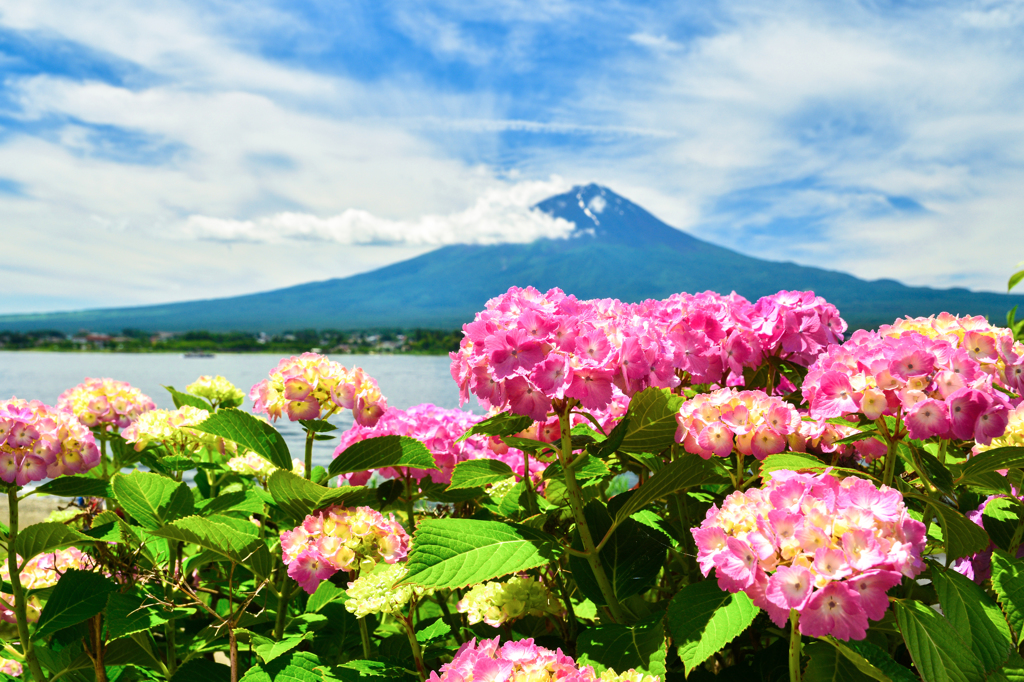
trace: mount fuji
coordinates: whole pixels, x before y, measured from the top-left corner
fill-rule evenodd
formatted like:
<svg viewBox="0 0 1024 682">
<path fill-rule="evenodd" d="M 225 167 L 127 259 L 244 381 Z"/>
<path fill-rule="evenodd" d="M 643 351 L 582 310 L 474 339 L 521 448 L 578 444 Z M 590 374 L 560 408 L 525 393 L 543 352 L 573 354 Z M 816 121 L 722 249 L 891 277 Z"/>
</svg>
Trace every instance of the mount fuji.
<svg viewBox="0 0 1024 682">
<path fill-rule="evenodd" d="M 514 286 L 533 286 L 543 291 L 556 286 L 582 299 L 607 297 L 633 302 L 679 292 L 734 291 L 751 300 L 785 289 L 812 290 L 837 306 L 852 328 L 872 328 L 905 315 L 918 316 L 942 312 L 988 316 L 995 324 L 1004 321 L 1007 309 L 1024 302 L 1024 296 L 907 286 L 891 279 L 865 281 L 844 273 L 790 263 L 760 260 L 701 240 L 663 223 L 644 209 L 604 187 L 592 183 L 542 201 L 535 208 L 575 224 L 567 238 L 541 239 L 526 244 L 452 245 L 366 273 L 243 296 L 126 308 L 0 316 L 0 329 L 24 331 L 44 329 L 116 332 L 126 328 L 169 331 L 189 330 L 275 332 L 300 329 L 455 328 L 471 320 L 488 299 Z"/>
</svg>

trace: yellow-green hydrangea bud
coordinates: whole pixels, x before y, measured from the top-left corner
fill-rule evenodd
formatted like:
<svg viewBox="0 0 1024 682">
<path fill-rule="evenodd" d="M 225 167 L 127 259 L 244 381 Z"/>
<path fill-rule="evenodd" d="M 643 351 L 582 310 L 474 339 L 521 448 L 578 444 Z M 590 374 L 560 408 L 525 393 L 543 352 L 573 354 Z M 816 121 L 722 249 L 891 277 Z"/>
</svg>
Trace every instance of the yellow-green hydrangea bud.
<svg viewBox="0 0 1024 682">
<path fill-rule="evenodd" d="M 199 424 L 209 417 L 210 412 L 186 405 L 174 410 L 155 409 L 144 413 L 126 429 L 122 434 L 126 441 L 134 444 L 135 451 L 141 451 L 151 443 L 163 444 L 180 454 L 195 452 L 205 447 L 223 454 L 233 455 L 238 450 L 235 443 L 213 435 L 190 428 Z"/>
<path fill-rule="evenodd" d="M 186 391 L 191 394 L 208 400 L 214 405 L 238 406 L 242 404 L 245 394 L 224 377 L 219 375 L 215 376 L 204 375 L 199 377 L 196 381 L 186 387 Z"/>
<path fill-rule="evenodd" d="M 394 565 L 379 564 L 374 572 L 361 576 L 355 581 L 349 583 L 347 593 L 349 598 L 345 603 L 346 609 L 357 617 L 361 618 L 373 613 L 388 614 L 400 613 L 415 595 L 420 596 L 432 594 L 433 590 L 409 585 L 394 586 L 404 579 L 408 571 L 406 563 L 399 563 Z"/>
<path fill-rule="evenodd" d="M 494 483 L 487 487 L 487 492 L 494 501 L 499 503 L 511 490 L 515 486 L 516 482 L 515 476 L 512 476 L 507 479 Z"/>
<path fill-rule="evenodd" d="M 661 682 L 659 676 L 645 674 L 631 669 L 622 673 L 616 673 L 611 669 L 606 669 L 598 679 L 602 682 Z"/>
<path fill-rule="evenodd" d="M 560 616 L 563 612 L 563 607 L 544 585 L 531 576 L 516 576 L 505 582 L 493 581 L 474 586 L 458 604 L 458 611 L 467 614 L 470 625 L 481 621 L 498 628 L 504 622 L 513 621 L 528 615 L 541 616 L 545 614 Z"/>
</svg>

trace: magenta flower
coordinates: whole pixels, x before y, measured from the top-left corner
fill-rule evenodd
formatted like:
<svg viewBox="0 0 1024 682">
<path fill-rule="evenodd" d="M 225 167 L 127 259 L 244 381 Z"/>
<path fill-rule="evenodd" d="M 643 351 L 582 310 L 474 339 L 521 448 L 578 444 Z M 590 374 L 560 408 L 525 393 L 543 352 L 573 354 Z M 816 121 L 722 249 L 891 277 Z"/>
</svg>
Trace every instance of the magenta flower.
<svg viewBox="0 0 1024 682">
<path fill-rule="evenodd" d="M 101 425 L 108 429 L 123 429 L 144 412 L 155 409 L 155 403 L 138 389 L 125 382 L 107 378 L 99 379 L 88 378 L 82 383 L 65 391 L 58 397 L 56 408 L 74 413 L 82 423 L 91 428 Z"/>
<path fill-rule="evenodd" d="M 55 478 L 62 475 L 83 473 L 99 464 L 100 453 L 92 433 L 70 412 L 45 405 L 39 401 L 28 401 L 13 398 L 0 402 L 0 479 L 20 486 L 46 478 Z"/>
<path fill-rule="evenodd" d="M 844 584 L 832 582 L 814 594 L 800 614 L 800 632 L 805 635 L 816 637 L 831 635 L 841 640 L 864 639 L 868 625 L 868 617 L 861 603 L 859 594 Z"/>
<path fill-rule="evenodd" d="M 744 455 L 752 455 L 760 459 L 786 450 L 789 436 L 799 434 L 801 419 L 795 408 L 778 397 L 770 396 L 761 391 L 742 391 L 726 388 L 707 394 L 699 394 L 681 405 L 677 419 L 676 441 L 681 443 L 687 451 L 705 458 L 712 456 L 728 457 L 734 449 Z"/>
</svg>

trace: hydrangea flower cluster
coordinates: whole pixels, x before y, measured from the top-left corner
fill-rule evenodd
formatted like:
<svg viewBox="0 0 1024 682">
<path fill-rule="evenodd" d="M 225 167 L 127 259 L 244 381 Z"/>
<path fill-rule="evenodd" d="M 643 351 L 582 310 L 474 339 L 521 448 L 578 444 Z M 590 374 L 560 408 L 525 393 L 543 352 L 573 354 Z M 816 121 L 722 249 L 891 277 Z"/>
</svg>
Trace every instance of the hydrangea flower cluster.
<svg viewBox="0 0 1024 682">
<path fill-rule="evenodd" d="M 261 483 L 265 483 L 272 473 L 278 469 L 273 463 L 253 452 L 249 452 L 244 455 L 239 455 L 231 458 L 226 464 L 229 469 L 244 476 L 253 476 Z M 292 462 L 292 472 L 299 476 L 304 476 L 305 471 L 304 462 L 293 457 Z"/>
<path fill-rule="evenodd" d="M 713 505 L 700 527 L 692 530 L 698 549 L 698 562 L 705 577 L 715 568 L 719 586 L 729 592 L 743 591 L 782 628 L 792 609 L 800 612 L 799 632 L 812 637 L 832 635 L 841 640 L 864 639 L 869 620 L 882 619 L 888 606 L 886 591 L 900 582 L 903 576 L 914 577 L 925 568 L 920 556 L 926 541 L 924 524 L 909 517 L 900 492 L 853 476 L 841 482 L 827 473 L 818 476 L 777 470 L 764 488 L 732 493 L 725 499 L 721 509 Z"/>
<path fill-rule="evenodd" d="M 459 383 L 463 402 L 473 393 L 487 407 L 524 414 L 543 422 L 550 411 L 552 399 L 575 398 L 588 410 L 602 410 L 611 402 L 614 386 L 628 397 L 649 386 L 672 387 L 679 385 L 684 375 L 694 383 L 741 384 L 743 367 L 755 367 L 768 355 L 778 355 L 804 365 L 828 344 L 839 342 L 846 327 L 834 307 L 809 292 L 782 292 L 753 304 L 734 293 L 726 298 L 712 292 L 675 295 L 666 300 L 627 304 L 608 299 L 581 301 L 555 288 L 543 294 L 532 288 L 515 288 L 487 302 L 485 310 L 463 327 L 464 335 L 459 351 L 452 354 L 452 377 Z"/>
<path fill-rule="evenodd" d="M 404 608 L 413 598 L 433 594 L 433 589 L 396 584 L 403 580 L 409 571 L 405 563 L 397 563 L 362 575 L 354 581 L 349 583 L 346 592 L 348 598 L 345 603 L 346 610 L 360 618 L 373 614 L 394 614 L 403 615 Z"/>
<path fill-rule="evenodd" d="M 37 400 L 29 401 L 12 398 L 0 403 L 0 480 L 22 486 L 30 482 L 67 474 L 83 473 L 99 464 L 100 452 L 92 432 L 70 412 L 48 406 Z"/>
<path fill-rule="evenodd" d="M 291 421 L 320 419 L 340 409 L 352 409 L 356 423 L 367 426 L 374 425 L 387 408 L 386 400 L 381 394 L 376 381 L 359 368 L 350 370 L 321 354 L 305 353 L 301 355 L 282 359 L 276 368 L 271 370 L 269 378 L 254 385 L 249 394 L 256 412 L 267 414 L 274 422 L 285 413 Z"/>
<path fill-rule="evenodd" d="M 973 449 L 975 455 L 982 453 L 988 450 L 1000 447 L 1024 447 L 1024 402 L 1023 402 L 1008 413 L 1006 429 L 1002 435 L 993 439 L 988 445 L 977 443 Z"/>
<path fill-rule="evenodd" d="M 835 442 L 856 434 L 860 431 L 854 427 L 831 423 L 823 419 L 811 419 L 804 411 L 800 411 L 801 419 L 798 431 L 787 437 L 792 452 L 835 453 L 840 457 L 856 457 L 865 463 L 870 463 L 886 454 L 887 450 L 886 443 L 874 437 L 838 445 Z"/>
<path fill-rule="evenodd" d="M 930 338 L 940 338 L 948 341 L 956 348 L 966 350 L 971 358 L 978 362 L 981 370 L 993 376 L 995 380 L 1019 395 L 1024 395 L 1024 343 L 1014 341 L 1013 332 L 1008 328 L 993 326 L 982 316 L 968 316 L 960 317 L 944 312 L 937 316 L 899 319 L 892 325 L 884 325 L 879 328 L 879 334 L 885 336 L 900 336 L 907 332 L 919 333 Z"/>
<path fill-rule="evenodd" d="M 631 669 L 623 673 L 616 673 L 610 669 L 598 676 L 591 666 L 578 666 L 572 658 L 562 653 L 561 648 L 554 651 L 536 645 L 532 638 L 500 644 L 500 637 L 488 640 L 472 640 L 461 646 L 451 662 L 443 665 L 439 672 L 432 672 L 427 682 L 469 682 L 485 680 L 501 680 L 505 682 L 654 682 L 660 682 L 660 677 L 643 674 Z"/>
<path fill-rule="evenodd" d="M 347 508 L 335 505 L 306 517 L 301 525 L 280 535 L 284 562 L 288 567 L 288 575 L 298 582 L 309 594 L 313 593 L 321 581 L 329 578 L 338 570 L 365 572 L 371 570 L 380 559 L 391 565 L 404 560 L 408 553 L 410 538 L 391 513 L 386 519 L 380 512 L 369 507 Z"/>
<path fill-rule="evenodd" d="M 504 582 L 492 581 L 477 585 L 470 589 L 460 601 L 457 606 L 459 613 L 467 613 L 469 624 L 484 622 L 493 627 L 498 627 L 503 623 L 513 621 L 528 615 L 541 616 L 548 614 L 559 617 L 565 612 L 562 605 L 541 582 L 530 576 L 515 576 Z"/>
<path fill-rule="evenodd" d="M 62 575 L 70 569 L 89 570 L 95 567 L 95 563 L 90 556 L 73 547 L 51 553 L 38 555 L 27 562 L 20 572 L 21 583 L 26 590 L 38 590 L 56 585 Z M 14 596 L 7 594 L 0 594 L 0 620 L 12 623 L 17 623 L 14 608 Z M 41 605 L 37 597 L 33 596 L 27 600 L 27 617 L 29 622 L 37 622 L 41 612 Z M 0 566 L 0 578 L 6 582 L 10 581 L 9 565 L 6 560 Z"/>
<path fill-rule="evenodd" d="M 211 415 L 208 411 L 186 405 L 174 410 L 157 409 L 144 413 L 121 434 L 127 443 L 133 443 L 136 451 L 142 451 L 151 443 L 163 444 L 181 452 L 195 452 L 203 447 L 225 454 L 232 454 L 237 451 L 237 445 L 233 442 L 192 428 L 207 419 Z"/>
<path fill-rule="evenodd" d="M 759 460 L 785 450 L 788 436 L 799 433 L 801 422 L 800 415 L 794 407 L 780 398 L 767 395 L 762 391 L 740 391 L 730 388 L 724 388 L 708 394 L 699 394 L 681 405 L 677 418 L 676 442 L 682 443 L 686 451 L 707 459 L 714 455 L 727 458 L 734 449 L 744 455 L 753 455 Z"/>
<path fill-rule="evenodd" d="M 964 348 L 957 348 L 944 338 L 933 338 L 911 331 L 894 336 L 860 330 L 841 346 L 831 346 L 810 368 L 803 384 L 803 395 L 808 400 L 811 417 L 822 419 L 861 413 L 871 421 L 886 415 L 902 415 L 911 438 L 926 439 L 935 436 L 948 439 L 975 440 L 983 445 L 1000 436 L 1006 427 L 1010 405 L 1006 395 L 992 388 L 993 375 L 984 372 L 979 362 Z"/>
<path fill-rule="evenodd" d="M 236 406 L 241 405 L 244 400 L 245 394 L 227 379 L 219 375 L 214 376 L 204 375 L 186 387 L 186 391 L 195 396 L 206 399 L 213 405 Z"/>
<path fill-rule="evenodd" d="M 0 656 L 0 672 L 8 675 L 12 677 L 19 677 L 22 675 L 23 671 L 22 665 L 18 662 L 12 659 L 7 659 Z"/>
<path fill-rule="evenodd" d="M 156 408 L 155 403 L 138 389 L 125 382 L 107 378 L 97 379 L 88 377 L 84 382 L 63 392 L 59 397 L 56 405 L 57 409 L 71 411 L 82 423 L 91 428 L 102 425 L 109 429 L 124 429 L 141 414 Z"/>
</svg>

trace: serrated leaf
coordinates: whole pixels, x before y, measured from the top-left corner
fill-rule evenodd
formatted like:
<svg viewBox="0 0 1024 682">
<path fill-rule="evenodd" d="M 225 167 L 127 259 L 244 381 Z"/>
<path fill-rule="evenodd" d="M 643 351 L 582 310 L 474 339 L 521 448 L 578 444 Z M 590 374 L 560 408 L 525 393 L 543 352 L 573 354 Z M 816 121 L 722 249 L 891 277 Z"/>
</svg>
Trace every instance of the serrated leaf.
<svg viewBox="0 0 1024 682">
<path fill-rule="evenodd" d="M 252 490 L 221 493 L 216 497 L 196 503 L 197 511 L 203 515 L 223 513 L 236 513 L 248 515 L 255 514 L 261 514 L 265 511 L 262 499 Z"/>
<path fill-rule="evenodd" d="M 594 447 L 593 455 L 599 459 L 604 459 L 618 451 L 629 429 L 629 417 L 624 415 L 618 424 L 613 429 L 604 440 Z"/>
<path fill-rule="evenodd" d="M 415 633 L 417 641 L 422 644 L 426 644 L 447 637 L 451 632 L 451 628 L 444 620 L 439 618 L 433 622 Z"/>
<path fill-rule="evenodd" d="M 108 632 L 109 639 L 115 639 L 151 629 L 168 622 L 167 612 L 154 600 L 143 594 L 130 593 L 122 594 L 115 591 L 109 594 L 105 615 L 105 622 Z"/>
<path fill-rule="evenodd" d="M 487 484 L 505 480 L 514 475 L 514 471 L 504 462 L 494 459 L 477 459 L 460 462 L 456 465 L 451 478 L 451 483 L 446 490 L 463 489 L 481 487 Z"/>
<path fill-rule="evenodd" d="M 366 489 L 361 486 L 346 486 L 331 488 L 319 485 L 303 478 L 290 471 L 278 470 L 271 474 L 267 485 L 276 505 L 293 517 L 300 520 L 314 511 L 345 500 L 360 494 Z"/>
<path fill-rule="evenodd" d="M 629 453 L 637 452 L 658 454 L 668 449 L 675 443 L 675 433 L 677 428 L 676 415 L 685 398 L 676 395 L 667 389 L 652 387 L 635 394 L 631 399 L 626 416 L 628 423 L 624 437 L 617 449 Z"/>
<path fill-rule="evenodd" d="M 328 580 L 325 580 L 320 583 L 313 595 L 309 597 L 306 606 L 306 613 L 316 613 L 322 610 L 326 605 L 336 601 L 344 601 L 347 597 L 345 588 L 336 585 Z"/>
<path fill-rule="evenodd" d="M 548 564 L 555 557 L 556 547 L 544 534 L 526 527 L 498 522 L 468 519 L 427 519 L 418 524 L 408 561 L 408 573 L 403 583 L 436 588 L 461 588 L 512 573 Z"/>
<path fill-rule="evenodd" d="M 722 591 L 714 581 L 707 580 L 684 586 L 668 606 L 668 625 L 679 655 L 685 666 L 687 674 L 742 633 L 751 623 L 760 610 L 742 591 L 734 594 Z"/>
<path fill-rule="evenodd" d="M 982 664 L 945 618 L 920 601 L 896 601 L 895 608 L 898 625 L 913 661 L 923 679 L 933 682 L 981 682 L 985 677 Z"/>
<path fill-rule="evenodd" d="M 939 598 L 943 613 L 955 630 L 981 661 L 986 672 L 990 672 L 1002 666 L 1008 659 L 1012 646 L 1010 630 L 998 607 L 976 583 L 955 571 L 943 569 L 933 563 L 932 570 L 932 580 Z"/>
<path fill-rule="evenodd" d="M 823 641 L 817 641 L 809 644 L 804 648 L 804 652 L 810 659 L 802 677 L 802 682 L 869 682 L 873 680 L 880 682 L 887 682 L 887 678 L 879 672 L 880 677 L 866 674 L 853 662 L 845 656 L 835 647 Z"/>
<path fill-rule="evenodd" d="M 1024 280 L 1024 269 L 1015 273 L 1009 278 L 1008 283 L 1008 292 L 1012 290 L 1017 284 Z"/>
<path fill-rule="evenodd" d="M 213 408 L 211 404 L 202 398 L 186 393 L 181 392 L 177 390 L 172 386 L 163 386 L 171 395 L 176 409 L 186 405 L 209 412 L 213 412 Z"/>
<path fill-rule="evenodd" d="M 292 471 L 292 461 L 285 439 L 272 425 L 235 408 L 220 409 L 194 428 L 198 430 L 231 440 L 263 457 L 281 469 Z"/>
<path fill-rule="evenodd" d="M 941 525 L 946 545 L 947 556 L 952 560 L 975 554 L 989 547 L 990 540 L 985 530 L 969 520 L 958 511 L 929 497 L 919 494 L 905 485 L 901 485 L 900 490 L 905 498 L 910 497 L 921 501 L 927 504 L 935 511 Z"/>
<path fill-rule="evenodd" d="M 106 606 L 108 595 L 116 586 L 113 582 L 100 574 L 76 569 L 69 569 L 63 574 L 50 595 L 39 617 L 33 639 L 37 640 L 55 632 L 79 623 L 99 613 Z"/>
<path fill-rule="evenodd" d="M 45 522 L 25 527 L 19 532 L 14 544 L 15 551 L 21 558 L 23 563 L 38 555 L 81 543 L 93 543 L 94 539 L 61 523 L 51 522 Z"/>
<path fill-rule="evenodd" d="M 278 658 L 269 664 L 257 665 L 249 669 L 242 678 L 242 682 L 333 682 L 339 679 L 332 674 L 328 665 L 324 664 L 316 655 L 305 652 L 293 652 L 289 656 Z"/>
<path fill-rule="evenodd" d="M 119 473 L 112 478 L 111 483 L 114 494 L 119 504 L 142 526 L 149 529 L 157 528 L 176 519 L 182 518 L 194 513 L 194 498 L 186 483 L 175 481 L 162 475 L 139 471 L 134 471 L 127 475 Z"/>
<path fill-rule="evenodd" d="M 257 557 L 260 549 L 266 554 L 266 546 L 260 538 L 241 533 L 234 527 L 206 518 L 195 516 L 189 516 L 151 531 L 154 536 L 190 543 L 217 553 L 231 561 L 240 564 L 249 563 Z"/>
<path fill-rule="evenodd" d="M 523 431 L 532 425 L 534 420 L 530 417 L 509 412 L 503 412 L 488 418 L 476 424 L 459 437 L 456 442 L 461 442 L 474 435 L 497 436 L 509 436 Z"/>
<path fill-rule="evenodd" d="M 861 661 L 866 661 L 878 671 L 882 672 L 882 680 L 894 682 L 919 682 L 919 678 L 910 670 L 896 662 L 887 652 L 866 640 L 853 640 L 842 642 L 829 636 L 828 641 L 852 661 L 859 665 Z M 863 672 L 865 668 L 860 668 Z"/>
<path fill-rule="evenodd" d="M 992 557 L 992 586 L 1002 610 L 1015 636 L 1014 642 L 1018 644 L 1024 631 L 1024 562 L 1018 559 L 1013 558 L 1007 553 L 1000 550 L 994 550 Z"/>
<path fill-rule="evenodd" d="M 686 488 L 700 485 L 716 476 L 707 462 L 698 456 L 686 454 L 681 456 L 660 470 L 637 489 L 616 515 L 616 523 L 621 523 L 651 502 Z"/>
<path fill-rule="evenodd" d="M 271 641 L 260 645 L 255 648 L 256 653 L 262 660 L 264 664 L 269 663 L 299 646 L 304 641 L 312 639 L 315 634 L 308 630 L 307 632 L 297 635 L 286 637 L 279 641 Z"/>
<path fill-rule="evenodd" d="M 605 463 L 597 457 L 588 453 L 584 453 L 579 456 L 575 464 L 572 468 L 574 475 L 577 480 L 584 480 L 609 476 L 611 472 Z M 544 480 L 549 480 L 553 478 L 560 478 L 564 476 L 563 470 L 560 463 L 556 461 L 547 467 L 543 474 Z"/>
<path fill-rule="evenodd" d="M 665 662 L 667 651 L 663 622 L 663 614 L 658 613 L 631 626 L 617 624 L 601 625 L 589 628 L 582 633 L 576 643 L 579 665 L 592 665 L 599 674 L 609 668 L 619 673 L 632 669 L 652 675 L 664 676 L 666 671 Z"/>
<path fill-rule="evenodd" d="M 976 475 L 1000 470 L 1024 467 L 1024 447 L 1000 447 L 988 450 L 972 457 L 963 465 L 957 483 L 969 481 Z"/>
<path fill-rule="evenodd" d="M 367 439 L 354 443 L 335 457 L 328 469 L 329 475 L 333 477 L 344 473 L 359 472 L 388 467 L 406 467 L 418 469 L 438 469 L 434 458 L 426 447 L 416 439 L 405 436 L 390 435 Z"/>
<path fill-rule="evenodd" d="M 816 457 L 806 454 L 788 452 L 770 455 L 761 462 L 760 474 L 764 477 L 775 471 L 781 470 L 802 471 L 811 471 L 818 472 L 823 471 L 829 466 Z"/>
<path fill-rule="evenodd" d="M 104 480 L 82 475 L 64 475 L 52 480 L 36 488 L 34 492 L 38 494 L 44 494 L 63 497 L 103 497 L 108 498 L 113 497 L 109 482 Z"/>
</svg>

